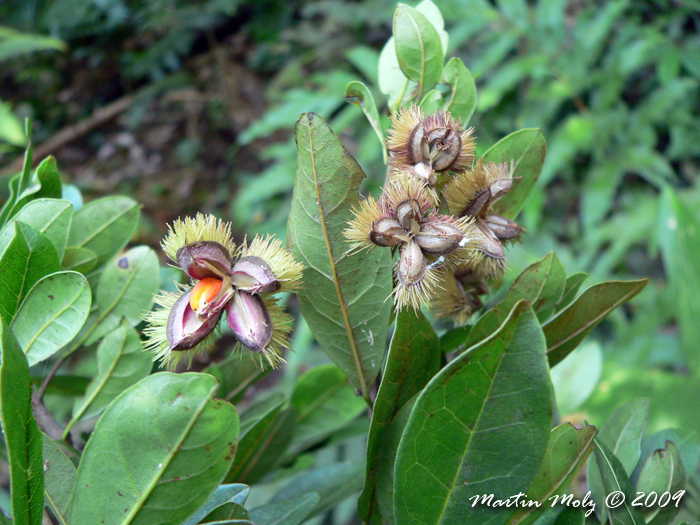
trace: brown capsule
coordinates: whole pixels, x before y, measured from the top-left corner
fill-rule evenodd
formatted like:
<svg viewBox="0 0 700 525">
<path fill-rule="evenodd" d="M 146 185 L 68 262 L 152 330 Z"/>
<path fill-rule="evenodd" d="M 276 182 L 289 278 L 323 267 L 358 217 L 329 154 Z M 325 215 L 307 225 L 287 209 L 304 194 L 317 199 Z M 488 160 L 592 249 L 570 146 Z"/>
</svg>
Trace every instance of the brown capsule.
<svg viewBox="0 0 700 525">
<path fill-rule="evenodd" d="M 261 298 L 257 295 L 253 295 L 243 292 L 236 292 L 232 300 L 226 304 L 227 323 L 234 333 L 237 339 L 245 346 L 254 351 L 263 352 L 270 342 L 273 330 L 270 316 Z"/>
<path fill-rule="evenodd" d="M 414 165 L 424 162 L 429 161 L 429 148 L 425 138 L 426 131 L 422 122 L 419 122 L 410 133 L 407 147 L 408 157 L 411 164 Z"/>
<path fill-rule="evenodd" d="M 487 225 L 485 221 L 479 220 L 476 224 L 478 229 L 481 233 L 477 241 L 480 249 L 488 256 L 495 259 L 505 259 L 505 253 L 501 242 Z"/>
<path fill-rule="evenodd" d="M 459 157 L 462 147 L 462 139 L 458 129 L 450 127 L 433 130 L 429 133 L 426 138 L 429 145 L 432 167 L 436 172 L 440 172 L 448 170 L 452 167 Z"/>
<path fill-rule="evenodd" d="M 486 224 L 499 240 L 506 240 L 517 239 L 522 233 L 524 229 L 514 222 L 504 217 L 490 213 L 486 218 Z"/>
<path fill-rule="evenodd" d="M 476 196 L 465 208 L 461 214 L 463 216 L 479 217 L 485 210 L 487 210 L 491 201 L 491 194 L 488 189 L 479 192 Z"/>
<path fill-rule="evenodd" d="M 182 351 L 187 350 L 195 346 L 208 336 L 216 327 L 221 317 L 223 310 L 221 310 L 208 319 L 200 320 L 196 312 L 191 308 L 190 301 L 191 290 L 179 298 L 173 306 L 168 317 L 166 329 L 166 335 L 170 350 L 175 351 Z"/>
<path fill-rule="evenodd" d="M 452 224 L 437 218 L 429 222 L 425 223 L 421 226 L 421 232 L 414 237 L 416 243 L 422 248 L 423 252 L 432 255 L 447 255 L 455 251 L 459 246 L 464 236 L 461 230 Z"/>
<path fill-rule="evenodd" d="M 250 294 L 257 294 L 273 292 L 278 290 L 281 285 L 270 268 L 264 260 L 258 257 L 252 256 L 246 256 L 238 260 L 233 267 L 231 275 L 231 279 L 232 283 L 237 289 Z"/>
<path fill-rule="evenodd" d="M 399 262 L 397 274 L 399 281 L 405 284 L 414 284 L 420 281 L 424 276 L 426 272 L 426 263 L 420 246 L 414 240 L 410 240 L 401 246 Z"/>
<path fill-rule="evenodd" d="M 510 190 L 512 186 L 513 180 L 512 178 L 503 178 L 495 181 L 491 184 L 490 188 L 490 193 L 492 197 L 492 203 L 498 200 Z"/>
<path fill-rule="evenodd" d="M 369 236 L 371 242 L 379 246 L 388 247 L 394 247 L 402 242 L 401 237 L 406 236 L 406 231 L 397 220 L 389 217 L 383 217 L 373 223 L 373 226 Z"/>
<path fill-rule="evenodd" d="M 414 223 L 420 223 L 422 217 L 420 204 L 415 199 L 409 199 L 400 203 L 396 208 L 396 218 L 401 226 L 406 230 L 411 231 L 414 229 Z"/>
<path fill-rule="evenodd" d="M 230 255 L 227 249 L 219 243 L 212 241 L 201 241 L 183 246 L 176 253 L 178 264 L 183 271 L 191 277 L 198 280 L 208 277 L 220 277 L 227 275 L 231 272 L 231 266 Z"/>
</svg>

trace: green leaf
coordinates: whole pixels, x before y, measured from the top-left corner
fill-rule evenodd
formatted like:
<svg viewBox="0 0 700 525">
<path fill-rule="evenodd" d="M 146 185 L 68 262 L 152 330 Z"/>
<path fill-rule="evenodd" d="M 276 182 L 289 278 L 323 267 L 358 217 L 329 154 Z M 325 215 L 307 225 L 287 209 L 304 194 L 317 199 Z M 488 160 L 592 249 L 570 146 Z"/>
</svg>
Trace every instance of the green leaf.
<svg viewBox="0 0 700 525">
<path fill-rule="evenodd" d="M 307 517 L 312 517 L 327 512 L 349 497 L 359 492 L 362 486 L 363 478 L 363 466 L 361 462 L 354 461 L 334 464 L 329 466 L 307 471 L 297 476 L 283 488 L 274 495 L 270 503 L 285 501 L 306 493 L 317 493 L 320 498 L 318 502 Z"/>
<path fill-rule="evenodd" d="M 586 341 L 572 352 L 554 368 L 550 371 L 555 394 L 555 398 L 560 415 L 571 414 L 583 404 L 594 391 L 602 374 L 603 362 L 603 354 L 599 343 L 595 341 Z"/>
<path fill-rule="evenodd" d="M 440 37 L 437 30 L 427 18 L 417 10 L 399 2 L 396 10 L 393 23 L 393 33 L 395 41 L 396 53 L 400 67 L 406 77 L 418 83 L 418 98 L 422 98 L 422 94 L 426 93 L 440 80 L 444 62 L 444 52 Z"/>
<path fill-rule="evenodd" d="M 476 108 L 477 98 L 477 94 L 475 82 L 471 74 L 460 58 L 454 57 L 448 61 L 443 71 L 441 83 L 449 85 L 451 89 L 450 96 L 445 105 L 445 110 L 451 112 L 453 116 L 461 118 L 463 125 L 467 124 L 471 118 Z"/>
<path fill-rule="evenodd" d="M 303 315 L 314 335 L 323 349 L 367 400 L 381 365 L 392 305 L 388 298 L 392 291 L 392 267 L 390 250 L 379 249 L 348 255 L 349 244 L 345 240 L 342 233 L 353 216 L 351 208 L 360 204 L 359 188 L 364 175 L 363 171 L 327 125 L 318 115 L 308 113 L 301 116 L 296 126 L 298 168 L 288 225 L 288 244 L 298 260 L 306 266 L 303 277 L 306 284 L 297 295 Z"/>
<path fill-rule="evenodd" d="M 286 402 L 286 395 L 282 392 L 274 392 L 269 395 L 259 398 L 241 414 L 241 421 L 240 438 L 244 437 L 255 425 Z"/>
<path fill-rule="evenodd" d="M 617 409 L 601 428 L 595 441 L 603 444 L 613 454 L 627 476 L 632 473 L 641 454 L 641 440 L 644 433 L 649 412 L 649 401 L 645 399 L 636 399 Z M 587 475 L 588 485 L 593 499 L 596 504 L 596 514 L 603 522 L 608 514 L 608 510 L 604 503 L 606 493 L 605 486 L 601 477 L 601 468 L 606 469 L 605 465 L 600 465 L 597 454 L 595 460 L 588 463 Z"/>
<path fill-rule="evenodd" d="M 29 370 L 26 358 L 18 342 L 2 318 L 0 320 L 0 341 L 2 348 L 0 370 L 0 416 L 8 458 L 13 521 L 14 525 L 41 525 L 44 505 L 44 484 L 42 450 L 42 435 L 33 416 L 32 407 L 32 393 Z"/>
<path fill-rule="evenodd" d="M 588 274 L 584 272 L 578 272 L 567 277 L 565 289 L 564 293 L 555 310 L 558 312 L 568 307 L 575 300 L 579 290 L 585 280 L 588 276 Z"/>
<path fill-rule="evenodd" d="M 78 273 L 64 271 L 47 275 L 34 285 L 14 317 L 11 327 L 26 354 L 30 366 L 47 359 L 67 344 L 79 333 L 89 314 L 92 299 L 89 286 L 84 276 Z"/>
<path fill-rule="evenodd" d="M 503 322 L 507 317 L 516 303 L 521 300 L 526 300 L 531 303 L 541 321 L 550 315 L 561 298 L 564 291 L 566 274 L 563 266 L 554 252 L 550 252 L 542 259 L 526 268 L 516 279 L 504 300 L 498 304 L 481 317 L 471 330 L 467 338 L 466 347 L 468 348 L 489 337 Z"/>
<path fill-rule="evenodd" d="M 411 81 L 403 74 L 397 58 L 395 40 L 392 36 L 387 42 L 381 52 L 379 57 L 378 68 L 378 85 L 381 92 L 387 95 L 389 109 L 392 115 L 396 113 L 399 107 L 411 100 L 416 83 Z"/>
<path fill-rule="evenodd" d="M 97 316 L 93 315 L 86 325 L 82 339 L 87 344 L 92 344 L 117 327 L 124 317 L 131 326 L 137 326 L 142 320 L 139 315 L 151 309 L 153 295 L 159 288 L 159 264 L 157 256 L 153 250 L 146 246 L 139 246 L 131 249 L 119 258 L 112 261 L 106 266 L 100 278 L 95 295 L 95 303 L 98 308 Z"/>
<path fill-rule="evenodd" d="M 384 132 L 381 125 L 377 108 L 373 95 L 365 85 L 361 82 L 353 81 L 346 86 L 345 95 L 346 101 L 356 105 L 360 106 L 370 124 L 374 130 L 380 142 L 385 165 L 387 162 L 387 153 L 384 140 Z"/>
<path fill-rule="evenodd" d="M 63 41 L 50 37 L 38 34 L 28 33 L 22 33 L 10 28 L 4 27 L 0 29 L 0 61 L 4 61 L 18 56 L 44 50 L 54 50 L 65 51 L 67 47 Z"/>
<path fill-rule="evenodd" d="M 432 114 L 444 107 L 444 101 L 441 93 L 436 89 L 432 89 L 424 96 L 420 104 L 425 114 Z"/>
<path fill-rule="evenodd" d="M 589 425 L 579 430 L 569 423 L 565 423 L 551 430 L 544 457 L 539 469 L 526 493 L 526 500 L 541 502 L 541 507 L 526 507 L 520 508 L 507 520 L 508 525 L 528 525 L 535 522 L 547 509 L 547 503 L 551 497 L 564 492 L 593 451 L 593 439 L 595 435 L 595 427 Z"/>
<path fill-rule="evenodd" d="M 353 420 L 366 409 L 366 405 L 355 393 L 352 387 L 348 386 L 346 377 L 336 366 L 328 364 L 316 367 L 300 377 L 298 381 L 290 402 L 291 406 L 295 408 L 297 413 L 296 426 L 289 448 L 289 453 L 296 453 L 324 439 L 334 432 L 341 429 Z"/>
<path fill-rule="evenodd" d="M 251 520 L 257 525 L 298 525 L 305 519 L 316 505 L 320 499 L 317 493 L 311 492 L 292 499 L 277 503 L 269 503 L 251 510 L 250 513 Z"/>
<path fill-rule="evenodd" d="M 104 523 L 108 525 L 167 524 L 178 525 L 190 516 L 212 496 L 232 463 L 239 431 L 239 420 L 234 407 L 224 401 L 211 399 L 218 387 L 215 379 L 209 375 L 193 373 L 176 374 L 164 372 L 149 376 L 120 394 L 103 413 L 83 452 L 67 514 L 68 523 Z"/>
<path fill-rule="evenodd" d="M 673 495 L 686 487 L 686 475 L 681 457 L 677 447 L 671 441 L 667 441 L 664 448 L 655 450 L 646 461 L 642 470 L 635 491 L 649 495 L 653 492 L 660 496 L 665 492 L 669 492 Z M 650 507 L 645 504 L 641 509 L 645 517 L 645 522 L 655 525 L 663 525 L 670 522 L 680 509 L 672 504 L 660 508 L 657 503 Z"/>
<path fill-rule="evenodd" d="M 540 174 L 543 166 L 547 150 L 545 140 L 540 129 L 523 129 L 506 136 L 488 150 L 483 156 L 483 162 L 514 162 L 514 170 L 513 175 L 515 179 L 509 192 L 495 204 L 494 208 L 497 213 L 512 220 L 515 219 L 524 205 Z"/>
<path fill-rule="evenodd" d="M 640 460 L 639 460 L 631 477 L 633 484 L 639 479 L 639 475 L 644 464 L 654 451 L 659 449 L 663 449 L 667 441 L 673 442 L 680 454 L 686 473 L 691 475 L 697 469 L 700 462 L 700 443 L 697 432 L 693 431 L 672 429 L 670 428 L 655 433 L 645 438 L 642 443 Z"/>
<path fill-rule="evenodd" d="M 282 458 L 292 437 L 295 425 L 296 415 L 293 409 L 282 410 L 282 407 L 278 407 L 256 423 L 241 439 L 233 466 L 226 477 L 226 481 L 234 481 L 242 483 L 253 484 L 260 480 L 277 465 Z"/>
<path fill-rule="evenodd" d="M 584 525 L 585 521 L 585 515 L 583 511 L 579 509 L 572 507 L 565 507 L 556 519 L 552 525 Z"/>
<path fill-rule="evenodd" d="M 420 311 L 414 312 L 411 308 L 398 312 L 395 330 L 390 347 L 385 370 L 374 405 L 367 447 L 366 472 L 366 482 L 358 503 L 358 512 L 363 520 L 369 523 L 372 510 L 376 505 L 376 476 L 379 472 L 376 463 L 384 460 L 387 454 L 382 445 L 386 440 L 386 433 L 394 418 L 404 404 L 422 390 L 425 386 L 439 370 L 441 358 L 440 341 L 429 322 Z"/>
<path fill-rule="evenodd" d="M 190 518 L 185 521 L 182 525 L 197 525 L 211 513 L 215 509 L 231 501 L 237 497 L 245 501 L 250 490 L 248 486 L 243 484 L 226 484 L 218 487 L 214 493 Z"/>
<path fill-rule="evenodd" d="M 86 274 L 96 266 L 97 262 L 97 257 L 95 253 L 87 249 L 74 247 L 67 247 L 63 258 L 62 265 L 65 270 L 72 270 L 84 274 Z"/>
<path fill-rule="evenodd" d="M 73 213 L 73 208 L 68 201 L 57 199 L 37 199 L 26 204 L 5 226 L 0 234 L 0 253 L 4 250 L 11 240 L 14 234 L 14 222 L 19 221 L 28 225 L 45 234 L 54 245 L 60 260 L 64 254 Z"/>
<path fill-rule="evenodd" d="M 624 496 L 623 504 L 616 508 L 607 509 L 612 523 L 623 525 L 644 525 L 644 519 L 638 508 L 630 506 L 635 495 L 631 484 L 623 466 L 615 455 L 601 442 L 595 439 L 595 463 L 600 466 L 600 473 L 598 477 L 602 483 L 604 493 L 603 500 L 610 494 L 614 492 L 622 492 Z M 589 483 L 592 478 L 588 477 Z M 598 504 L 595 509 L 598 510 Z"/>
<path fill-rule="evenodd" d="M 449 35 L 444 29 L 445 23 L 441 12 L 437 5 L 431 0 L 423 0 L 415 6 L 416 10 L 427 18 L 436 30 L 440 38 L 442 46 L 443 54 L 445 54 L 447 50 L 449 41 Z"/>
<path fill-rule="evenodd" d="M 697 322 L 700 317 L 700 268 L 698 264 L 700 257 L 700 223 L 687 207 L 682 202 L 672 188 L 665 186 L 662 192 L 658 226 L 658 239 L 666 271 L 675 301 L 677 318 L 679 325 L 683 351 L 692 369 L 696 371 L 700 370 L 700 358 L 697 353 L 700 346 L 700 332 L 697 328 Z"/>
<path fill-rule="evenodd" d="M 51 439 L 43 433 L 43 446 L 45 495 L 52 508 L 53 513 L 62 525 L 68 525 L 64 517 L 73 487 L 76 474 L 76 468 L 71 461 Z"/>
<path fill-rule="evenodd" d="M 151 355 L 143 350 L 139 334 L 124 321 L 119 327 L 104 338 L 97 349 L 97 372 L 87 388 L 84 396 L 75 400 L 73 408 L 73 417 L 65 429 L 64 436 L 67 436 L 70 429 L 76 421 L 93 417 L 100 413 L 122 392 L 148 375 L 151 371 L 153 366 Z"/>
<path fill-rule="evenodd" d="M 469 497 L 493 493 L 498 498 L 507 498 L 528 488 L 542 461 L 549 436 L 552 414 L 552 393 L 545 353 L 545 341 L 534 312 L 528 303 L 523 301 L 516 304 L 508 318 L 493 336 L 471 350 L 460 355 L 440 371 L 419 394 L 400 442 L 395 468 L 394 497 L 396 523 L 447 524 L 464 522 L 486 524 L 503 524 L 510 509 L 495 509 L 483 506 L 472 507 Z"/>
<path fill-rule="evenodd" d="M 599 283 L 589 288 L 571 305 L 542 326 L 547 340 L 548 354 L 550 366 L 554 366 L 565 357 L 614 309 L 630 300 L 640 292 L 649 283 L 647 279 L 633 281 L 615 281 Z"/>
<path fill-rule="evenodd" d="M 14 114 L 10 105 L 7 103 L 0 100 L 0 139 L 13 145 L 19 147 L 24 147 L 27 143 L 27 139 L 24 132 L 24 128 L 19 120 Z"/>
<path fill-rule="evenodd" d="M 459 327 L 448 330 L 447 332 L 440 337 L 440 347 L 442 352 L 446 354 L 455 351 L 460 352 L 466 348 L 467 338 L 471 330 L 471 326 L 467 326 L 463 327 Z"/>
<path fill-rule="evenodd" d="M 60 264 L 55 248 L 48 238 L 37 230 L 20 222 L 15 222 L 14 226 L 15 230 L 14 236 L 0 258 L 0 303 L 0 314 L 7 325 L 10 323 L 23 299 L 34 284 L 46 275 L 60 270 Z"/>
<path fill-rule="evenodd" d="M 16 186 L 12 192 L 17 197 L 8 216 L 8 219 L 12 217 L 31 201 L 43 198 L 57 199 L 61 199 L 61 181 L 54 157 L 46 157 L 39 165 L 33 175 L 25 167 L 19 179 L 12 179 L 10 183 L 11 188 L 13 185 L 13 180 Z"/>
<path fill-rule="evenodd" d="M 22 171 L 10 179 L 9 186 L 10 194 L 0 210 L 0 225 L 5 225 L 8 220 L 13 214 L 13 210 L 20 194 L 23 191 L 30 185 L 31 177 L 31 171 L 33 155 L 32 134 L 31 126 L 28 119 L 25 123 L 27 142 L 24 155 Z"/>
<path fill-rule="evenodd" d="M 133 199 L 121 196 L 112 196 L 95 200 L 86 205 L 75 212 L 68 242 L 68 246 L 88 249 L 97 255 L 97 266 L 101 266 L 117 254 L 127 245 L 137 228 L 140 214 L 139 206 Z"/>
</svg>

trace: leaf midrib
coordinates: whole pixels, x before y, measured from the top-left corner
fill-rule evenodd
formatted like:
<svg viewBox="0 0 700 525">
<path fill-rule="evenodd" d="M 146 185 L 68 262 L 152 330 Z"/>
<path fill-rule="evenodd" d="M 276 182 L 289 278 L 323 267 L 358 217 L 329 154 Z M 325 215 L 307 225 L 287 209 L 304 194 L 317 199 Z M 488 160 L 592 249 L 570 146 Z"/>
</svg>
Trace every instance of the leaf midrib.
<svg viewBox="0 0 700 525">
<path fill-rule="evenodd" d="M 132 205 L 131 206 L 109 220 L 107 222 L 103 223 L 102 227 L 96 230 L 89 236 L 83 239 L 76 247 L 83 247 L 101 233 L 118 220 L 125 215 L 136 206 Z"/>
<path fill-rule="evenodd" d="M 175 456 L 180 450 L 181 446 L 198 420 L 199 417 L 209 404 L 215 392 L 218 388 L 218 384 L 209 390 L 209 394 L 197 409 L 186 428 L 182 432 L 180 437 L 162 462 L 163 466 L 157 470 L 156 474 L 136 501 L 130 512 L 125 519 L 120 525 L 127 525 L 131 523 L 143 506 L 145 502 L 150 496 L 160 479 L 167 470 L 169 465 Z"/>
<path fill-rule="evenodd" d="M 324 240 L 329 258 L 329 262 L 338 301 L 345 327 L 360 385 L 360 390 L 364 398 L 368 397 L 367 387 L 358 351 L 349 318 L 340 284 L 334 256 L 327 229 L 324 211 L 321 199 L 320 188 L 316 166 L 313 138 L 313 134 L 310 121 L 309 124 L 309 149 L 311 165 L 314 179 L 314 187 L 316 194 L 319 213 L 319 222 L 321 226 Z"/>
</svg>

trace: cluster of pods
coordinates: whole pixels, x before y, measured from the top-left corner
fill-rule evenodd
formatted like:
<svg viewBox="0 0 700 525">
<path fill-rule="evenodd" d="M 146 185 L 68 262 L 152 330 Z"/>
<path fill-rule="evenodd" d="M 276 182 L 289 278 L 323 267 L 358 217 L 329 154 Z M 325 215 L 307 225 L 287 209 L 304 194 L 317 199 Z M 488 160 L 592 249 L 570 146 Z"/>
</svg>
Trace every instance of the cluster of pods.
<svg viewBox="0 0 700 525">
<path fill-rule="evenodd" d="M 448 112 L 440 110 L 426 117 L 420 107 L 411 105 L 399 112 L 393 121 L 387 142 L 390 158 L 387 181 L 380 199 L 366 198 L 354 212 L 354 216 L 344 233 L 353 250 L 378 247 L 389 248 L 399 253 L 394 272 L 394 297 L 397 308 L 412 307 L 416 309 L 428 302 L 439 317 L 453 320 L 458 325 L 464 324 L 473 311 L 482 305 L 478 296 L 487 292 L 486 281 L 501 275 L 506 266 L 504 244 L 519 239 L 524 229 L 512 221 L 496 213 L 494 205 L 511 189 L 513 182 L 513 168 L 506 163 L 485 163 L 476 159 L 473 129 L 463 130 L 460 122 Z"/>
</svg>

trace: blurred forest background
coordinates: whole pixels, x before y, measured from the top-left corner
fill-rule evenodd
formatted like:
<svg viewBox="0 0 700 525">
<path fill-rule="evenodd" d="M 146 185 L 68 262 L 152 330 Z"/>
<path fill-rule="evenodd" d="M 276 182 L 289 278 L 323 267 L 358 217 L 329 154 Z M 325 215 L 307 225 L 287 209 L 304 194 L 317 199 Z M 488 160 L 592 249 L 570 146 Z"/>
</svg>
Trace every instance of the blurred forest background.
<svg viewBox="0 0 700 525">
<path fill-rule="evenodd" d="M 554 249 L 570 274 L 582 270 L 592 275 L 587 282 L 649 277 L 652 283 L 628 305 L 615 311 L 553 375 L 560 412 L 601 424 L 623 401 L 642 396 L 652 399 L 648 432 L 670 427 L 700 430 L 697 408 L 700 380 L 700 0 L 437 0 L 451 38 L 447 55 L 461 57 L 476 79 L 479 96 L 474 125 L 480 153 L 511 131 L 527 127 L 541 127 L 549 147 L 544 170 L 519 222 L 528 228 L 523 243 L 510 249 L 506 284 L 525 267 Z M 390 35 L 395 0 L 338 1 L 264 0 L 4 0 L 0 4 L 0 169 L 5 189 L 8 176 L 17 171 L 24 144 L 23 121 L 28 116 L 34 124 L 35 160 L 55 154 L 63 176 L 81 191 L 85 200 L 112 193 L 131 195 L 144 206 L 137 242 L 157 247 L 168 222 L 183 214 L 210 211 L 235 223 L 239 240 L 246 234 L 272 232 L 284 238 L 296 166 L 292 129 L 301 112 L 315 111 L 328 121 L 368 174 L 366 191 L 376 193 L 386 173 L 377 139 L 359 108 L 344 101 L 345 84 L 358 79 L 376 87 L 378 54 Z M 286 375 L 325 360 L 300 320 Z"/>
</svg>

